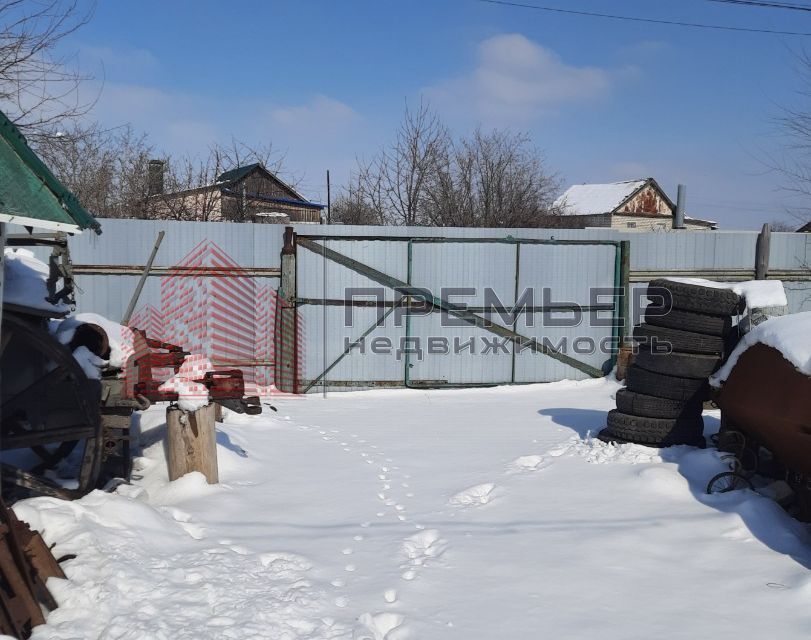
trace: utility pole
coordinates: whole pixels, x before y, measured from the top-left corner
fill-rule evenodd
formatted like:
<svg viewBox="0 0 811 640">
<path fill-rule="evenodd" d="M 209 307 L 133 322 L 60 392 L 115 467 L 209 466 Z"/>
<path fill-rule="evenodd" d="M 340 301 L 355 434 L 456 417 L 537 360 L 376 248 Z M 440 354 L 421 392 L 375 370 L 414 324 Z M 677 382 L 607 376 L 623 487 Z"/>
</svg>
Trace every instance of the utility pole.
<svg viewBox="0 0 811 640">
<path fill-rule="evenodd" d="M 328 169 L 326 173 L 327 189 L 327 224 L 331 224 L 331 203 L 330 180 L 330 172 Z"/>
</svg>

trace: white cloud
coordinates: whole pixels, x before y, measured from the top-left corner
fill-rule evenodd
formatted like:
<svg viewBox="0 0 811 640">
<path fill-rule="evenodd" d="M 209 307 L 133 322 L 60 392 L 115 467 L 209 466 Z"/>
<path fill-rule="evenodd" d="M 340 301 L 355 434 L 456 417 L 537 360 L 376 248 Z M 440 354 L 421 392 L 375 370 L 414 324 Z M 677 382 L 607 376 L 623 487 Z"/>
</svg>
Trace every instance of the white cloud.
<svg viewBox="0 0 811 640">
<path fill-rule="evenodd" d="M 323 175 L 326 168 L 332 169 L 336 185 L 346 176 L 354 162 L 354 146 L 367 136 L 362 116 L 347 104 L 324 95 L 315 95 L 291 104 L 268 100 L 259 96 L 235 96 L 221 92 L 203 94 L 142 84 L 107 82 L 103 87 L 97 103 L 87 118 L 100 121 L 107 126 L 130 124 L 138 131 L 146 133 L 157 151 L 181 155 L 205 155 L 213 142 L 229 143 L 232 137 L 249 145 L 259 146 L 272 142 L 274 149 L 284 156 L 285 178 L 305 179 L 301 186 L 304 194 L 315 199 L 324 199 Z M 96 84 L 86 87 L 89 95 L 100 86 Z"/>
<path fill-rule="evenodd" d="M 148 49 L 123 47 L 114 49 L 110 47 L 81 44 L 78 49 L 78 55 L 81 69 L 90 66 L 92 74 L 113 79 L 114 80 L 125 77 L 131 79 L 135 77 L 145 78 L 156 71 L 160 65 L 158 58 Z"/>
<path fill-rule="evenodd" d="M 227 142 L 233 136 L 250 144 L 272 140 L 277 145 L 287 147 L 297 144 L 314 149 L 327 138 L 342 138 L 361 119 L 358 113 L 349 106 L 335 99 L 322 95 L 317 95 L 300 104 L 285 105 L 268 103 L 249 96 L 238 98 L 228 95 L 203 95 L 145 85 L 108 82 L 101 89 L 99 99 L 90 117 L 110 126 L 131 124 L 139 131 L 147 133 L 150 139 L 159 149 L 180 154 L 205 152 L 212 142 Z"/>
<path fill-rule="evenodd" d="M 332 133 L 342 130 L 346 124 L 356 119 L 358 115 L 353 109 L 344 103 L 323 95 L 316 95 L 311 100 L 304 104 L 292 106 L 273 108 L 270 115 L 273 122 L 280 125 L 308 131 L 316 130 L 322 133 Z"/>
<path fill-rule="evenodd" d="M 605 69 L 589 66 L 580 67 L 567 64 L 555 52 L 532 41 L 520 34 L 504 34 L 485 39 L 478 47 L 478 61 L 474 70 L 460 77 L 450 79 L 425 89 L 424 94 L 441 110 L 474 110 L 477 117 L 493 124 L 523 124 L 569 103 L 588 101 L 604 95 L 612 85 L 612 73 Z"/>
</svg>

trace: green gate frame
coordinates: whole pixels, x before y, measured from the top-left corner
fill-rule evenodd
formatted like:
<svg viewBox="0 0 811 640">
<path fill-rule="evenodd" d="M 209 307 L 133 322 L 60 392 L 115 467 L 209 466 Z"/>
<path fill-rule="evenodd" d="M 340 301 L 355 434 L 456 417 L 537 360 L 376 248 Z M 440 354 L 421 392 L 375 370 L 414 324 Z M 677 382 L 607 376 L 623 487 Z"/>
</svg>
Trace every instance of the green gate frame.
<svg viewBox="0 0 811 640">
<path fill-rule="evenodd" d="M 569 240 L 516 238 L 509 236 L 502 238 L 466 238 L 390 236 L 296 235 L 294 246 L 299 245 L 326 260 L 335 262 L 388 288 L 406 290 L 412 288 L 413 245 L 420 244 L 465 243 L 472 244 L 494 243 L 516 245 L 516 264 L 515 285 L 517 297 L 521 245 L 610 246 L 615 247 L 614 274 L 614 300 L 609 304 L 597 306 L 597 310 L 612 310 L 614 349 L 610 362 L 612 369 L 616 362 L 619 348 L 627 339 L 630 293 L 629 286 L 630 258 L 630 242 L 609 240 Z M 513 329 L 491 323 L 468 307 L 462 307 L 433 296 L 427 300 L 419 294 L 420 300 L 478 327 L 508 339 L 515 344 L 528 347 L 534 353 L 539 352 L 575 368 L 594 378 L 603 377 L 607 372 L 575 359 L 531 338 L 522 335 L 515 330 L 518 315 L 514 314 Z M 407 280 L 402 281 L 327 247 L 323 242 L 329 240 L 352 241 L 386 241 L 407 242 Z M 322 381 L 322 386 L 329 386 L 326 375 L 386 318 L 399 306 L 406 304 L 406 340 L 410 338 L 412 296 L 406 294 L 367 329 L 315 378 L 309 381 L 302 393 L 307 392 Z M 525 384 L 515 382 L 515 350 L 514 348 L 511 381 L 488 383 L 450 383 L 436 384 L 411 382 L 409 354 L 405 353 L 403 385 L 408 388 L 425 388 L 438 385 L 442 388 L 489 386 L 501 384 Z M 329 304 L 333 301 L 296 297 L 293 301 L 296 305 L 311 304 Z M 560 311 L 571 309 L 571 305 L 554 305 L 553 310 Z M 550 310 L 550 307 L 532 307 L 531 312 Z M 577 306 L 585 311 L 595 309 L 587 306 Z M 366 386 L 370 381 L 359 381 L 359 386 Z"/>
</svg>

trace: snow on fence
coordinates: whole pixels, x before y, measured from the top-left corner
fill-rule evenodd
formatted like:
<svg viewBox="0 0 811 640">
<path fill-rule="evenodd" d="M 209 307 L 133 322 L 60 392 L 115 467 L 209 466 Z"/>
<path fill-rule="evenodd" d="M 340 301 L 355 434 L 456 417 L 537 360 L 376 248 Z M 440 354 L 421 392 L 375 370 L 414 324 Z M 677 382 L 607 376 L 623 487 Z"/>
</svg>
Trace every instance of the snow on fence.
<svg viewBox="0 0 811 640">
<path fill-rule="evenodd" d="M 102 220 L 103 235 L 85 234 L 69 239 L 77 286 L 77 308 L 121 320 L 159 230 L 167 232 L 135 311 L 133 323 L 156 337 L 175 342 L 245 371 L 247 380 L 261 390 L 276 382 L 279 292 L 284 226 L 275 225 L 128 220 Z M 757 232 L 737 231 L 624 232 L 616 230 L 425 228 L 293 225 L 297 234 L 319 238 L 317 243 L 397 281 L 428 288 L 438 297 L 442 287 L 473 287 L 477 293 L 455 298 L 474 307 L 485 303 L 482 292 L 487 287 L 507 309 L 514 305 L 526 287 L 550 288 L 552 302 L 575 302 L 589 307 L 589 287 L 611 287 L 618 283 L 619 242 L 629 241 L 631 288 L 639 289 L 652 278 L 673 275 L 732 281 L 754 278 Z M 588 377 L 587 373 L 558 358 L 532 353 L 513 354 L 514 341 L 508 341 L 508 352 L 491 342 L 504 336 L 482 327 L 438 327 L 438 314 L 400 313 L 396 324 L 392 315 L 365 336 L 366 353 L 375 338 L 382 338 L 383 357 L 358 357 L 359 346 L 323 375 L 347 347 L 396 303 L 392 288 L 386 286 L 386 301 L 353 307 L 340 303 L 348 288 L 381 287 L 373 278 L 298 246 L 297 251 L 296 321 L 287 331 L 293 339 L 297 390 L 322 388 L 324 378 L 331 389 L 362 385 L 401 386 L 415 382 L 463 385 L 543 381 Z M 768 278 L 784 281 L 791 313 L 811 309 L 811 234 L 772 233 Z M 595 342 L 612 335 L 612 328 L 585 326 L 574 328 L 527 327 L 528 312 L 512 323 L 494 315 L 491 321 L 530 339 L 548 337 L 554 346 L 563 338 L 584 335 Z M 428 337 L 452 350 L 455 339 L 462 345 L 474 337 L 484 354 L 428 352 Z M 413 346 L 416 336 L 424 339 L 422 359 L 387 353 L 385 347 Z M 575 359 L 596 370 L 607 367 L 606 354 L 578 354 Z M 610 296 L 598 299 L 601 304 L 617 304 Z M 604 307 L 604 316 L 618 313 L 617 308 Z M 346 327 L 347 309 L 351 307 L 352 327 Z"/>
</svg>

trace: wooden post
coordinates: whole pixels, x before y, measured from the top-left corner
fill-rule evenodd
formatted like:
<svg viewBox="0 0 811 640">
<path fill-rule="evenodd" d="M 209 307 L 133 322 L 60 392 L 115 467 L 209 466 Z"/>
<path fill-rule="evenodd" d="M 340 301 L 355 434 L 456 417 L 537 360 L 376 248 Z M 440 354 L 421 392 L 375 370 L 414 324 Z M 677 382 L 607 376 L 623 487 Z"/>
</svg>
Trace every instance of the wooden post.
<svg viewBox="0 0 811 640">
<path fill-rule="evenodd" d="M 209 404 L 193 412 L 187 412 L 175 406 L 168 407 L 166 415 L 167 426 L 168 471 L 170 480 L 175 480 L 192 471 L 200 471 L 211 485 L 218 482 L 218 474 L 215 427 L 215 404 Z"/>
<path fill-rule="evenodd" d="M 620 282 L 621 292 L 620 307 L 621 319 L 619 341 L 620 347 L 624 345 L 633 329 L 633 321 L 631 305 L 630 268 L 630 263 L 631 243 L 627 240 L 620 241 Z"/>
<path fill-rule="evenodd" d="M 760 280 L 767 279 L 770 256 L 770 227 L 768 223 L 763 225 L 762 229 L 757 239 L 756 244 L 755 279 Z"/>
<path fill-rule="evenodd" d="M 616 378 L 620 381 L 625 380 L 629 368 L 633 361 L 634 356 L 631 344 L 624 344 L 620 346 L 617 359 Z"/>
<path fill-rule="evenodd" d="M 285 227 L 284 244 L 281 254 L 281 271 L 277 305 L 279 316 L 274 337 L 276 362 L 275 377 L 275 386 L 281 391 L 292 393 L 299 393 L 298 350 L 297 311 L 295 299 L 297 294 L 296 287 L 296 240 L 293 227 Z"/>
<path fill-rule="evenodd" d="M 224 419 L 223 412 L 223 406 L 218 403 L 214 403 L 215 409 L 215 422 L 217 422 L 222 423 Z"/>
</svg>

